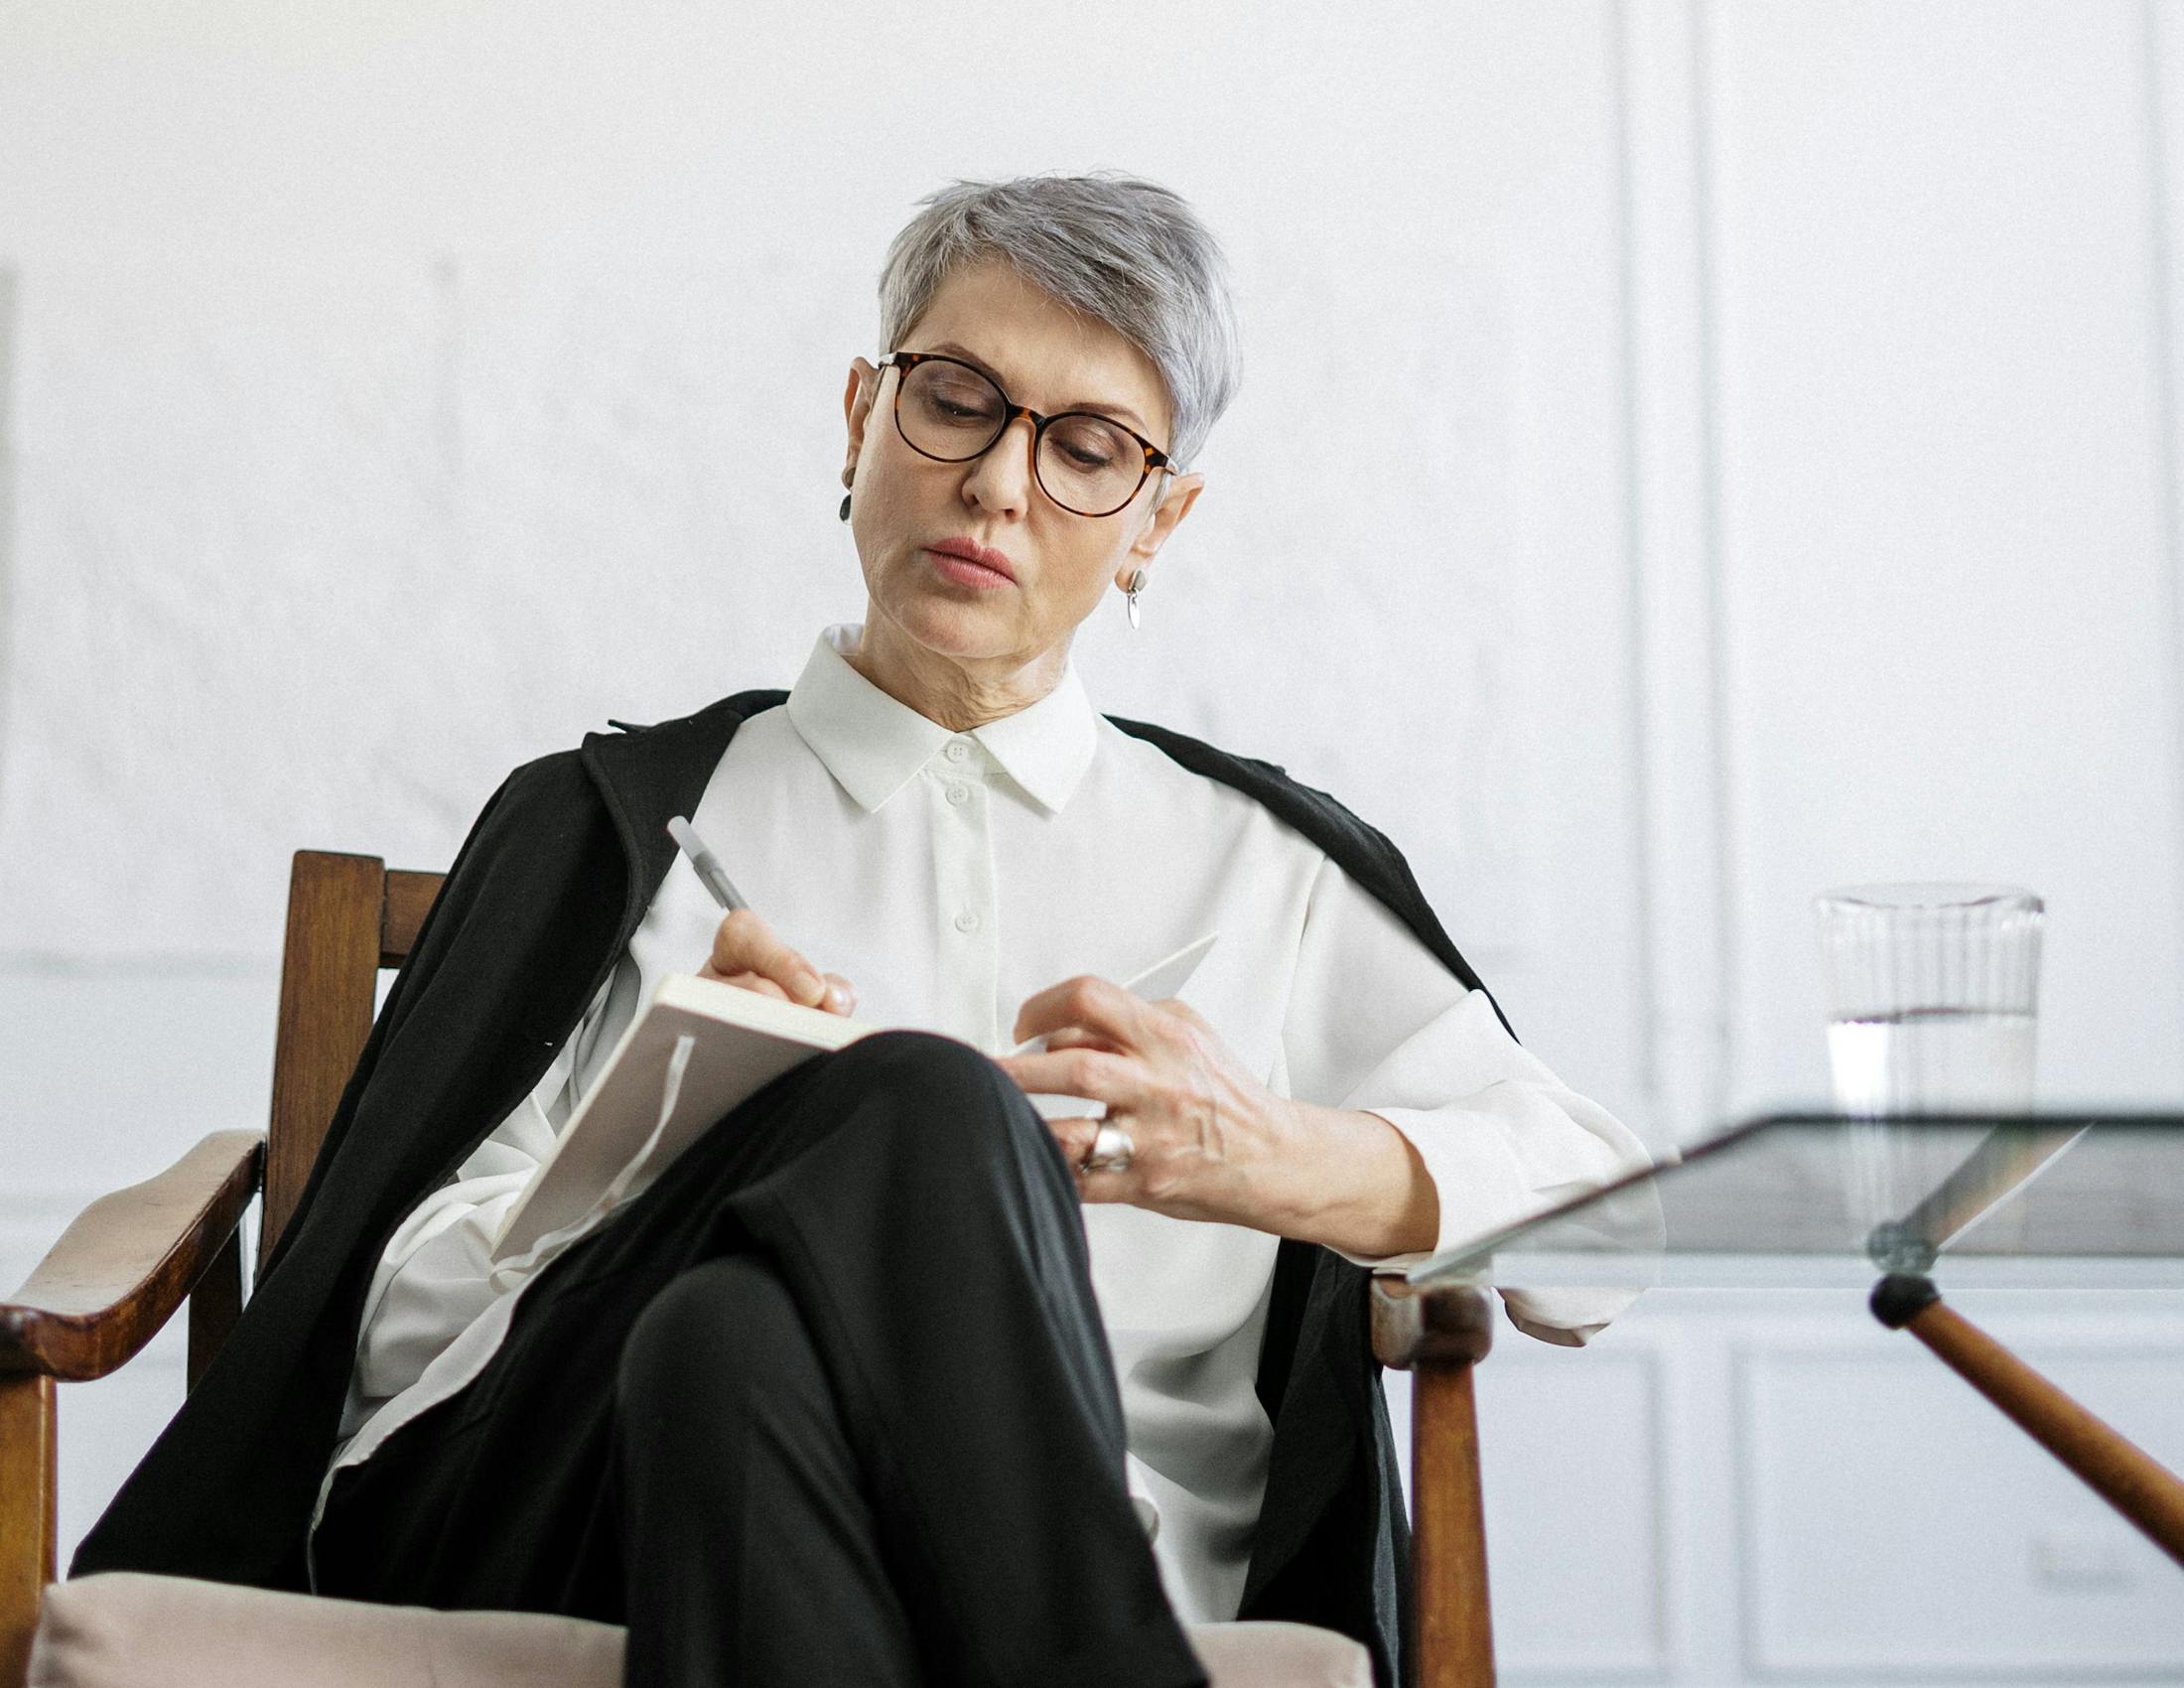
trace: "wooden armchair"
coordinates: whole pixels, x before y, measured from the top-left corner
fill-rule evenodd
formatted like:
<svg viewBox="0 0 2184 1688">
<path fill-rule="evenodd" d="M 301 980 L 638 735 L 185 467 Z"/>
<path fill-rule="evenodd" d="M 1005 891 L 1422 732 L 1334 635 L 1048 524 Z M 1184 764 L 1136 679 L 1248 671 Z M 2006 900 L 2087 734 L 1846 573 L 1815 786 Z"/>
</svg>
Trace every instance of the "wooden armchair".
<svg viewBox="0 0 2184 1688">
<path fill-rule="evenodd" d="M 441 885 L 442 874 L 387 870 L 379 858 L 303 850 L 294 856 L 280 993 L 269 1132 L 213 1132 L 159 1176 L 96 1200 L 65 1232 L 0 1312 L 0 1688 L 21 1688 L 45 1588 L 57 1575 L 56 1382 L 101 1378 L 138 1353 L 189 1299 L 187 1381 L 194 1385 L 236 1321 L 243 1301 L 238 1224 L 254 1194 L 263 1196 L 257 1253 L 262 1266 L 294 1210 L 373 1021 L 377 970 L 400 966 Z M 1415 1291 L 1385 1279 L 1373 1286 L 1372 1335 L 1381 1361 L 1415 1371 L 1413 1505 L 1418 1629 L 1413 1654 L 1419 1688 L 1485 1688 L 1494 1681 L 1472 1370 L 1490 1342 L 1490 1297 L 1481 1290 Z"/>
</svg>

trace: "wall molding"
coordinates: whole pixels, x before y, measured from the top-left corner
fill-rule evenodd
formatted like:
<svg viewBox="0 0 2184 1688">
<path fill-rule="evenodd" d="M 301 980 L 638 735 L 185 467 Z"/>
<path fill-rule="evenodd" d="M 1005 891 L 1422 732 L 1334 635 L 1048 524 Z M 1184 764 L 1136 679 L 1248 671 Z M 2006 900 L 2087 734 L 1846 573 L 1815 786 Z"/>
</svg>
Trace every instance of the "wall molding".
<svg viewBox="0 0 2184 1688">
<path fill-rule="evenodd" d="M 2184 21 L 2175 15 L 2175 0 L 2141 0 L 2145 142 L 2147 179 L 2149 334 L 2155 351 L 2153 380 L 2163 567 L 2167 578 L 2170 611 L 2167 619 L 2171 783 L 2180 806 L 2177 835 L 2184 840 L 2184 438 L 2179 425 L 2179 389 L 2184 383 L 2176 326 L 2176 297 L 2181 278 L 2176 267 L 2171 197 L 2178 172 L 2171 167 L 2169 111 L 2184 110 L 2184 89 L 2175 86 L 2163 42 L 2176 39 Z M 2174 948 L 2184 954 L 2184 930 L 2178 931 Z"/>
<path fill-rule="evenodd" d="M 15 405 L 20 328 L 21 270 L 14 264 L 0 264 L 0 677 L 20 670 L 20 660 L 14 650 L 16 619 L 17 465 Z M 6 777 L 12 773 L 5 761 L 12 701 L 8 685 L 0 678 L 0 795 L 4 795 Z"/>
<path fill-rule="evenodd" d="M 1875 1613 L 1869 1629 L 1834 1633 L 1822 1647 L 1782 1626 L 1780 1574 L 1771 1564 L 1783 1524 L 1773 1513 L 1796 1504 L 1788 1482 L 1816 1480 L 1811 1473 L 1786 1481 L 1779 1473 L 1795 1469 L 1801 1450 L 1785 1450 L 1771 1421 L 1765 1386 L 1780 1381 L 1782 1368 L 1821 1365 L 1900 1372 L 1917 1388 L 1944 1391 L 1957 1412 L 1983 1423 L 2071 1496 L 2070 1515 L 2057 1515 L 1998 1472 L 1994 1491 L 1959 1493 L 1964 1514 L 1937 1522 L 1934 1564 L 1940 1587 L 1965 1587 L 1947 1582 L 1947 1529 L 1979 1514 L 1994 1530 L 2012 1532 L 2037 1524 L 2071 1533 L 2071 1516 L 2098 1515 L 2104 1532 L 2127 1538 L 2136 1557 L 2140 1541 L 2034 1444 L 1920 1345 L 1846 1319 L 1775 1333 L 1746 1328 L 1731 1335 L 1729 1394 L 1736 1442 L 1733 1461 L 1738 1568 L 1739 1649 L 1744 1675 L 1751 1681 L 2041 1684 L 2091 1678 L 2121 1683 L 2173 1682 L 2184 1659 L 2184 1642 L 2157 1656 L 2070 1656 L 2067 1643 L 2023 1655 L 2006 1633 L 1978 1655 L 1953 1650 L 1914 1626 L 1892 1628 L 1902 1614 Z M 2127 1364 L 2163 1378 L 2184 1369 L 2184 1305 L 2162 1311 L 2103 1309 L 2069 1321 L 2049 1312 L 2003 1316 L 2002 1330 L 2011 1348 L 2052 1375 L 2078 1361 Z M 1875 1529 L 1921 1533 L 1922 1518 L 1888 1518 L 1885 1494 L 1870 1496 Z M 1905 1397 L 1909 1434 L 1934 1435 L 1918 1418 L 1917 1396 Z M 1856 1484 L 1858 1470 L 1836 1467 L 1817 1481 Z M 2159 1602 L 2142 1594 L 2133 1605 L 2141 1615 Z M 2111 1613 L 2130 1636 L 2138 1633 L 2123 1613 Z M 1949 1456 L 1946 1443 L 1931 1450 L 1937 1463 Z M 1990 1590 L 1984 1598 L 2008 1604 L 2007 1593 Z M 2161 1558 L 2154 1576 L 2174 1570 Z M 1879 1455 L 1872 1477 L 1888 1465 Z"/>
<path fill-rule="evenodd" d="M 1668 1371 L 1674 1359 L 1661 1334 L 1648 1334 L 1587 1354 L 1578 1361 L 1590 1375 L 1608 1367 L 1635 1374 L 1645 1417 L 1641 1511 L 1644 1521 L 1639 1544 L 1650 1558 L 1645 1637 L 1575 1649 L 1561 1638 L 1546 1646 L 1509 1644 L 1517 1637 L 1504 1633 L 1497 1642 L 1501 1674 L 1510 1681 L 1662 1682 L 1672 1680 L 1675 1581 L 1669 1496 L 1671 1441 L 1666 1416 Z M 1522 1370 L 1554 1378 L 1557 1388 L 1567 1388 L 1578 1381 L 1569 1370 L 1570 1356 L 1559 1352 L 1529 1355 L 1524 1348 L 1502 1350 L 1484 1362 L 1489 1372 Z M 1581 1633 L 1586 1625 L 1572 1623 L 1570 1629 Z"/>
<path fill-rule="evenodd" d="M 1715 402 L 1704 7 L 1695 0 L 1634 0 L 1608 10 L 1618 84 L 1624 317 L 1625 497 L 1627 507 L 1633 689 L 1631 755 L 1638 772 L 1637 836 L 1642 1082 L 1657 1137 L 1687 1141 L 1722 1120 L 1732 1083 L 1728 1002 L 1734 979 L 1733 864 L 1727 841 L 1722 584 L 1716 514 Z"/>
</svg>

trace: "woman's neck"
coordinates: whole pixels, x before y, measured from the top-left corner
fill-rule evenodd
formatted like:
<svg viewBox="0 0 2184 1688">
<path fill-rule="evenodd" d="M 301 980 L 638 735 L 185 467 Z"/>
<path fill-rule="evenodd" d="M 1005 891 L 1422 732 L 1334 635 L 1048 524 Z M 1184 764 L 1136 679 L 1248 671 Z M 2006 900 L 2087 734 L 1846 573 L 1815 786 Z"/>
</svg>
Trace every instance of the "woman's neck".
<svg viewBox="0 0 2184 1688">
<path fill-rule="evenodd" d="M 954 732 L 963 732 L 1014 714 L 1044 697 L 1059 682 L 1066 660 L 1066 642 L 1018 667 L 1002 662 L 990 663 L 991 672 L 975 672 L 963 663 L 922 646 L 881 616 L 870 608 L 858 646 L 842 654 L 856 671 L 890 697 Z"/>
</svg>

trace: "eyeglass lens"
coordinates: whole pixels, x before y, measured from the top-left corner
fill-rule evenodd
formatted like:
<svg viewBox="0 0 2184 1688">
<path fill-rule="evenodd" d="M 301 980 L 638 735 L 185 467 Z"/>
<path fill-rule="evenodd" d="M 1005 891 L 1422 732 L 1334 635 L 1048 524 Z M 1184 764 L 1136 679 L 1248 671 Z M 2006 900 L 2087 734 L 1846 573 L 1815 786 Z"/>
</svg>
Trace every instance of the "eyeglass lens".
<svg viewBox="0 0 2184 1688">
<path fill-rule="evenodd" d="M 1119 425 L 1088 413 L 1071 413 L 1054 419 L 1041 435 L 1033 467 L 1040 485 L 1055 501 L 1079 514 L 1108 514 L 1128 503 L 1145 478 L 1147 457 L 1137 438 Z M 1005 400 L 991 379 L 966 365 L 932 360 L 917 362 L 903 374 L 895 415 L 909 445 L 941 461 L 968 461 L 990 447 L 1005 425 Z"/>
</svg>

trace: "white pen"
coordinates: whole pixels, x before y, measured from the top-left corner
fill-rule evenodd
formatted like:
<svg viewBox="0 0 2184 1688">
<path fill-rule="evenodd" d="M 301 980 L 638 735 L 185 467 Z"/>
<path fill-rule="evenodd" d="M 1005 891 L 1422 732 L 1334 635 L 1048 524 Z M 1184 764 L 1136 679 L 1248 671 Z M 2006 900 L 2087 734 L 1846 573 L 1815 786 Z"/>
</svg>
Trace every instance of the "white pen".
<svg viewBox="0 0 2184 1688">
<path fill-rule="evenodd" d="M 749 908 L 749 903 L 737 890 L 717 858 L 705 844 L 686 817 L 674 816 L 665 824 L 678 847 L 689 859 L 696 873 L 722 910 L 732 912 Z"/>
</svg>

